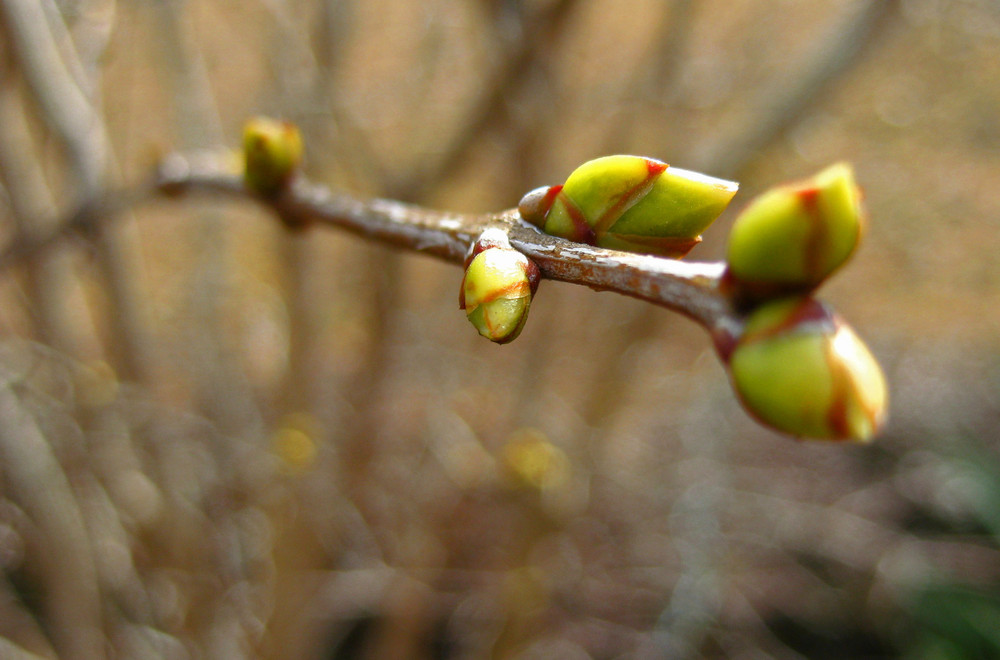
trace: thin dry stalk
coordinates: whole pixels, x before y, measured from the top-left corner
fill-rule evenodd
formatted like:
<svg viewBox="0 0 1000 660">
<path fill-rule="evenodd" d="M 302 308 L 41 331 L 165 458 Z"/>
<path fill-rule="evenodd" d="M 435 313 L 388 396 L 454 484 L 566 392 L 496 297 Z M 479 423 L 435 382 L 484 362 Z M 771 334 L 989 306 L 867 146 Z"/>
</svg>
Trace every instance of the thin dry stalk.
<svg viewBox="0 0 1000 660">
<path fill-rule="evenodd" d="M 42 6 L 31 0 L 3 0 L 0 4 L 0 24 L 11 45 L 11 49 L 38 106 L 43 120 L 54 133 L 67 154 L 69 169 L 81 200 L 90 200 L 101 196 L 112 159 L 110 140 L 96 107 L 77 83 L 61 53 L 49 23 L 54 17 L 47 16 Z M 95 240 L 100 264 L 114 309 L 109 320 L 113 336 L 110 350 L 120 374 L 146 382 L 154 382 L 155 351 L 140 284 L 142 267 L 137 247 L 137 237 L 128 232 L 129 225 L 125 225 L 113 233 L 99 227 Z"/>
<path fill-rule="evenodd" d="M 4 375 L 0 387 L 0 446 L 8 490 L 37 525 L 39 537 L 33 540 L 38 557 L 44 568 L 41 574 L 45 584 L 47 613 L 56 647 L 75 658 L 96 660 L 105 657 L 101 601 L 96 569 L 82 513 L 68 479 L 43 432 L 31 413 L 25 408 L 8 375 Z"/>
</svg>

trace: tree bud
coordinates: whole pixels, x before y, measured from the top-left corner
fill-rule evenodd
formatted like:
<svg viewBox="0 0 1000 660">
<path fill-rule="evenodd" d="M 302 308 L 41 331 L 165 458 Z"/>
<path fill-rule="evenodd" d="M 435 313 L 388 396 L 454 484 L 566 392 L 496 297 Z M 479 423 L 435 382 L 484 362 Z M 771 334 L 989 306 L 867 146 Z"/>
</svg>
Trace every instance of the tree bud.
<svg viewBox="0 0 1000 660">
<path fill-rule="evenodd" d="M 660 161 L 636 156 L 616 155 L 588 161 L 572 172 L 564 185 L 537 189 L 527 194 L 518 206 L 522 217 L 550 234 L 571 240 L 607 248 L 672 257 L 682 257 L 701 240 L 700 233 L 720 215 L 737 191 L 738 184 L 670 166 Z"/>
<path fill-rule="evenodd" d="M 792 297 L 766 303 L 752 312 L 731 351 L 724 351 L 734 388 L 748 411 L 765 424 L 792 435 L 822 439 L 868 441 L 878 432 L 887 415 L 887 386 L 879 365 L 860 338 L 826 306 L 810 298 Z"/>
<path fill-rule="evenodd" d="M 303 151 L 302 139 L 299 130 L 293 123 L 264 117 L 256 117 L 245 122 L 243 134 L 244 178 L 245 184 L 250 190 L 265 196 L 274 195 L 289 184 L 301 164 Z"/>
<path fill-rule="evenodd" d="M 849 165 L 840 162 L 824 170 L 807 180 L 774 188 L 757 197 L 737 217 L 729 237 L 727 260 L 730 274 L 736 281 L 766 292 L 799 290 L 808 291 L 816 287 L 851 256 L 859 242 L 863 227 L 862 197 Z"/>
<path fill-rule="evenodd" d="M 466 261 L 466 268 L 460 291 L 460 306 L 482 336 L 501 344 L 509 342 L 517 337 L 525 323 L 532 296 L 537 288 L 540 273 L 536 265 L 522 254 L 511 247 L 505 233 L 500 230 L 487 230 L 473 246 Z"/>
</svg>

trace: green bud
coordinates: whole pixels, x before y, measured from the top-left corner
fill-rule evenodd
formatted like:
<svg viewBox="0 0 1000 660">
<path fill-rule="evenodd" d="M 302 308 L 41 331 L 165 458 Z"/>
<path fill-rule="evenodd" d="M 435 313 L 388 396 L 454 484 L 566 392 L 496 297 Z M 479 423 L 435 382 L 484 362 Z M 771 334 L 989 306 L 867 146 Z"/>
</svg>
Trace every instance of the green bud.
<svg viewBox="0 0 1000 660">
<path fill-rule="evenodd" d="M 727 260 L 730 273 L 735 280 L 754 288 L 766 291 L 796 290 L 809 291 L 817 286 L 848 259 L 857 247 L 863 228 L 861 194 L 849 165 L 840 162 L 804 181 L 773 188 L 756 198 L 737 218 L 729 237 Z"/>
<path fill-rule="evenodd" d="M 701 240 L 700 234 L 721 214 L 737 191 L 736 183 L 669 166 L 661 161 L 636 156 L 616 155 L 588 161 L 576 169 L 563 185 L 537 189 L 527 194 L 518 206 L 522 217 L 550 234 L 571 240 L 607 248 L 681 258 Z"/>
<path fill-rule="evenodd" d="M 466 262 L 466 268 L 460 291 L 460 306 L 481 335 L 499 344 L 508 343 L 517 337 L 525 323 L 532 296 L 537 288 L 540 274 L 536 264 L 511 247 L 505 234 L 500 230 L 487 230 L 472 248 Z"/>
<path fill-rule="evenodd" d="M 250 190 L 265 196 L 274 195 L 288 185 L 300 166 L 303 152 L 303 146 L 300 131 L 293 123 L 264 117 L 255 117 L 246 122 L 243 133 L 244 178 L 245 184 Z"/>
<path fill-rule="evenodd" d="M 766 303 L 751 313 L 735 345 L 722 356 L 728 363 L 733 386 L 747 410 L 765 424 L 792 435 L 822 439 L 868 441 L 878 432 L 887 415 L 887 386 L 880 367 L 861 339 L 827 307 L 811 298 L 793 297 Z"/>
</svg>

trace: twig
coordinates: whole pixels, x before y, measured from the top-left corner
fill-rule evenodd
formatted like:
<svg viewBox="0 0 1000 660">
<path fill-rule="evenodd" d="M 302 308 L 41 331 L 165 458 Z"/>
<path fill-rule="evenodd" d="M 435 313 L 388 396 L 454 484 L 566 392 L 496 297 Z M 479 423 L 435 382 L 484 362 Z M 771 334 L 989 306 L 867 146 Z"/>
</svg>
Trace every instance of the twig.
<svg viewBox="0 0 1000 660">
<path fill-rule="evenodd" d="M 4 0 L 0 5 L 0 21 L 19 65 L 40 107 L 47 124 L 57 135 L 66 149 L 75 170 L 87 173 L 89 185 L 96 186 L 106 161 L 106 138 L 103 128 L 88 99 L 62 58 L 54 38 L 48 27 L 48 19 L 42 6 L 35 2 L 23 0 Z"/>
<path fill-rule="evenodd" d="M 278 198 L 257 200 L 270 206 L 289 227 L 300 229 L 312 224 L 329 225 L 384 243 L 424 253 L 461 265 L 469 247 L 488 226 L 499 226 L 507 232 L 512 245 L 537 263 L 544 278 L 569 282 L 638 298 L 679 312 L 711 330 L 723 329 L 737 318 L 731 301 L 719 287 L 725 264 L 688 262 L 597 248 L 546 235 L 521 220 L 516 210 L 480 215 L 450 213 L 383 199 L 364 200 L 332 192 L 322 186 L 300 179 Z M 252 198 L 239 176 L 230 172 L 216 158 L 175 155 L 167 159 L 152 187 L 122 190 L 86 205 L 61 223 L 55 233 L 11 245 L 0 251 L 0 271 L 71 232 L 91 228 L 105 217 L 139 201 L 160 195 L 176 197 L 194 193 L 206 193 L 237 199 Z"/>
</svg>

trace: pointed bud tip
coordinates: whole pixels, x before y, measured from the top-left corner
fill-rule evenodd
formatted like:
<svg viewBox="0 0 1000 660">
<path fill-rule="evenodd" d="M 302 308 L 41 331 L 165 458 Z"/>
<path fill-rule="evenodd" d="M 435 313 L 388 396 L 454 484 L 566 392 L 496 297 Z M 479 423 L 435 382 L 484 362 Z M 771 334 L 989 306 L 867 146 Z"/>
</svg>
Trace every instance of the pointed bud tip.
<svg viewBox="0 0 1000 660">
<path fill-rule="evenodd" d="M 668 165 L 662 161 L 633 155 L 613 155 L 587 161 L 572 172 L 563 186 L 536 190 L 526 195 L 519 207 L 522 217 L 542 227 L 545 232 L 571 240 L 608 248 L 675 258 L 681 257 L 701 240 L 700 235 L 724 210 L 736 192 L 738 184 Z"/>
<path fill-rule="evenodd" d="M 833 165 L 805 180 L 772 188 L 754 199 L 738 216 L 730 233 L 727 251 L 727 261 L 733 277 L 749 291 L 762 291 L 769 295 L 774 291 L 810 291 L 818 286 L 849 259 L 859 244 L 864 224 L 864 213 L 861 202 L 862 197 L 849 164 L 841 162 Z"/>
</svg>

